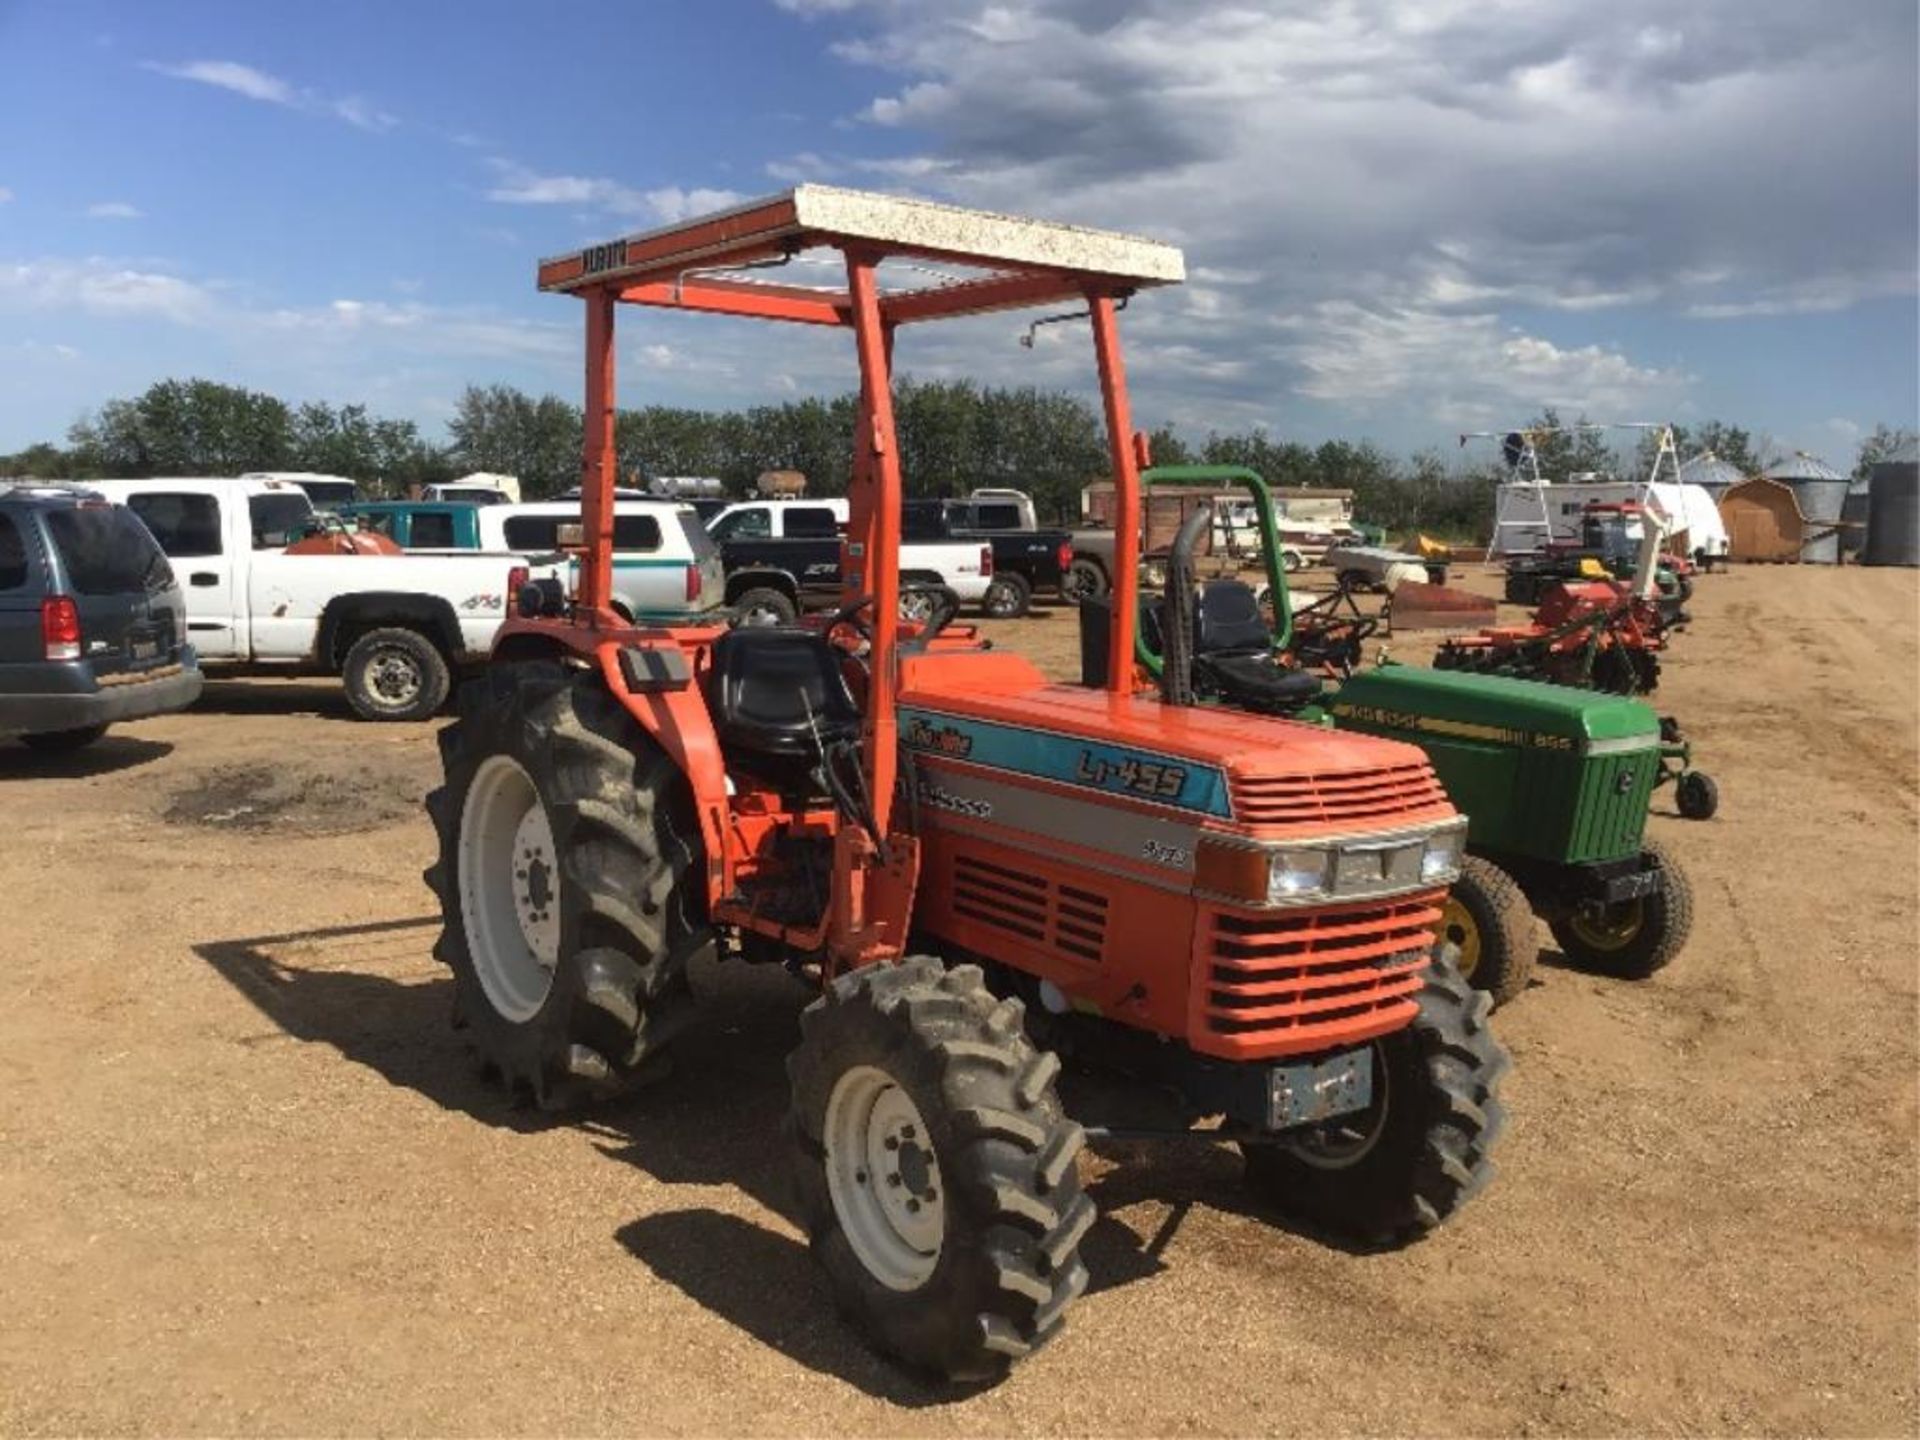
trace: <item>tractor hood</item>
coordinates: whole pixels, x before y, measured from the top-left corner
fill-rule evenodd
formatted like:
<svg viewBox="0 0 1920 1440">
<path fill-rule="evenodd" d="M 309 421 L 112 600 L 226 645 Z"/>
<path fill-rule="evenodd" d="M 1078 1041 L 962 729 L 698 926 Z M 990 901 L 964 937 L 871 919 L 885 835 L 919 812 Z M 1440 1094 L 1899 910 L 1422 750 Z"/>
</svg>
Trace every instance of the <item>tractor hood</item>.
<svg viewBox="0 0 1920 1440">
<path fill-rule="evenodd" d="M 1337 720 L 1426 735 L 1583 752 L 1657 743 L 1660 725 L 1654 710 L 1636 699 L 1581 690 L 1535 681 L 1431 670 L 1391 664 L 1353 675 L 1326 707 Z"/>
</svg>

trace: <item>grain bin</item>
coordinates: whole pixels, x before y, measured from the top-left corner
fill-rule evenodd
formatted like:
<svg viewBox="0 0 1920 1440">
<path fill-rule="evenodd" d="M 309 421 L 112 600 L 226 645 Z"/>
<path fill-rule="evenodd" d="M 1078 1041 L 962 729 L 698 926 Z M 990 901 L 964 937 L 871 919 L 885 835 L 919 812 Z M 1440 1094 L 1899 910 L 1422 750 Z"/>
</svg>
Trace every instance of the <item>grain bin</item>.
<svg viewBox="0 0 1920 1440">
<path fill-rule="evenodd" d="M 1717 501 L 1730 486 L 1747 478 L 1737 465 L 1722 459 L 1710 451 L 1703 451 L 1678 467 L 1678 478 L 1680 482 L 1700 485 Z"/>
<path fill-rule="evenodd" d="M 1850 479 L 1816 457 L 1803 452 L 1797 453 L 1770 466 L 1763 473 L 1764 477 L 1786 484 L 1793 490 L 1798 507 L 1805 522 L 1805 540 L 1799 558 L 1806 563 L 1837 564 L 1840 558 L 1839 535 Z"/>
<path fill-rule="evenodd" d="M 1872 467 L 1869 482 L 1870 489 L 1867 539 L 1860 558 L 1863 564 L 1889 566 L 1920 566 L 1920 444 L 1911 441 Z"/>
</svg>

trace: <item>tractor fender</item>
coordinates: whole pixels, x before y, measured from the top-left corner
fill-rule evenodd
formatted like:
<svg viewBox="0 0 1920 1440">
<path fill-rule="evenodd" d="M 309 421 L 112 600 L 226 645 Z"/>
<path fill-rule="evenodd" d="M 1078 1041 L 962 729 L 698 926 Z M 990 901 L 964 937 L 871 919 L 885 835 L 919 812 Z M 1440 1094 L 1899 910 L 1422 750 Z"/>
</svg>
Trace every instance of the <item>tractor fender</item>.
<svg viewBox="0 0 1920 1440">
<path fill-rule="evenodd" d="M 663 675 L 676 671 L 683 677 L 636 689 L 630 685 L 621 662 L 623 640 L 584 625 L 551 620 L 514 618 L 505 623 L 496 638 L 491 664 L 543 659 L 594 669 L 609 692 L 688 780 L 703 843 L 705 892 L 711 906 L 733 891 L 734 881 L 726 835 L 728 810 L 727 781 L 718 738 L 694 666 L 694 655 L 669 638 L 650 637 L 645 648 L 672 656 L 658 668 Z"/>
<path fill-rule="evenodd" d="M 703 843 L 707 902 L 712 908 L 735 889 L 729 848 L 725 840 L 728 809 L 727 780 L 720 746 L 704 694 L 695 678 L 676 688 L 650 688 L 637 691 L 630 687 L 620 661 L 621 644 L 605 639 L 595 646 L 593 657 L 606 686 L 689 781 Z M 691 675 L 692 656 L 673 647 L 682 656 Z"/>
</svg>

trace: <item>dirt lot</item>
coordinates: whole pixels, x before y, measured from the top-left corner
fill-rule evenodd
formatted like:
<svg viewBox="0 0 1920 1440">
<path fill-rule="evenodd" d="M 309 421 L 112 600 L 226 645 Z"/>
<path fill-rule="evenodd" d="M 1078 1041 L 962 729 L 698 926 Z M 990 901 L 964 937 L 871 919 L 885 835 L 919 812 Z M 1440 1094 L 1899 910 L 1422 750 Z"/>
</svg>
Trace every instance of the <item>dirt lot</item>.
<svg viewBox="0 0 1920 1440">
<path fill-rule="evenodd" d="M 1352 1256 L 1248 1213 L 1228 1154 L 1201 1146 L 1089 1157 L 1086 1178 L 1105 1215 L 1085 1246 L 1094 1284 L 1059 1341 L 992 1392 L 962 1397 L 919 1386 L 872 1358 L 836 1321 L 780 1199 L 776 1135 L 800 990 L 782 976 L 728 968 L 697 976 L 711 1016 L 670 1080 L 631 1104 L 576 1123 L 542 1123 L 486 1088 L 447 1023 L 450 983 L 430 958 L 429 828 L 417 802 L 436 776 L 431 728 L 355 724 L 332 685 L 216 684 L 197 713 L 129 726 L 76 762 L 0 750 L 0 1148 L 0 1431 L 21 1432 L 703 1432 L 707 1433 L 1740 1432 L 1913 1435 L 1920 1426 L 1916 1362 L 1916 604 L 1915 572 L 1752 568 L 1704 582 L 1660 699 L 1687 720 L 1724 795 L 1716 823 L 1654 820 L 1690 865 L 1701 911 L 1691 950 L 1651 984 L 1604 983 L 1549 962 L 1498 1027 L 1516 1056 L 1501 1179 L 1450 1228 L 1401 1254 Z M 1075 649 L 1065 612 L 996 630 L 1064 671 Z"/>
</svg>

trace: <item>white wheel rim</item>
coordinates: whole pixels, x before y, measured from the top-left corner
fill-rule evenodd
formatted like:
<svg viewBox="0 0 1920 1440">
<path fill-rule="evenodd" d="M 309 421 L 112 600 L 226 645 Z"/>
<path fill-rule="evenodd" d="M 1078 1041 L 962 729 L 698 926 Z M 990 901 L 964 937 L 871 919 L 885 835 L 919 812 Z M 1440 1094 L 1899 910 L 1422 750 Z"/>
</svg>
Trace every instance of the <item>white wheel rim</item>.
<svg viewBox="0 0 1920 1440">
<path fill-rule="evenodd" d="M 931 1276 L 938 1262 L 944 1234 L 945 1186 L 924 1120 L 909 1096 L 884 1071 L 864 1065 L 847 1071 L 837 1082 L 828 1103 L 824 1128 L 827 1179 L 834 1211 L 856 1257 L 877 1281 L 898 1292 L 915 1290 Z"/>
<path fill-rule="evenodd" d="M 494 755 L 482 762 L 470 785 L 461 818 L 457 861 L 462 920 L 476 975 L 493 1009 L 509 1022 L 522 1023 L 540 1011 L 551 988 L 560 942 L 557 854 L 548 817 L 536 787 L 524 767 L 507 755 Z"/>
</svg>

